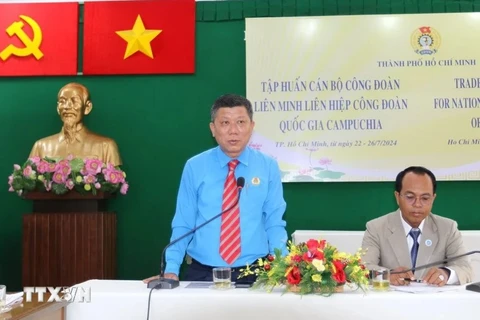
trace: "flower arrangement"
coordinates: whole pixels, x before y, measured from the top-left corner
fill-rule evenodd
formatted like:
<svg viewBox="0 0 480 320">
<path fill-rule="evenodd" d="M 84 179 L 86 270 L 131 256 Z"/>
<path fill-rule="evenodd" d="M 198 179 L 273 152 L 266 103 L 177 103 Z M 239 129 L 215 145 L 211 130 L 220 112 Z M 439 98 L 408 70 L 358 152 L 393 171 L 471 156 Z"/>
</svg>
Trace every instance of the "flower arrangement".
<svg viewBox="0 0 480 320">
<path fill-rule="evenodd" d="M 284 257 L 281 251 L 277 249 L 274 256 L 270 255 L 266 258 L 260 259 L 253 265 L 247 265 L 245 269 L 242 269 L 240 277 L 251 275 L 257 275 L 253 288 L 265 287 L 270 292 L 274 287 L 286 285 L 286 290 L 303 294 L 317 293 L 324 295 L 330 295 L 346 284 L 355 286 L 365 291 L 368 287 L 368 280 L 369 272 L 362 262 L 361 257 L 365 252 L 360 249 L 354 254 L 339 252 L 337 248 L 323 240 L 310 239 L 306 242 L 295 245 L 289 240 L 288 246 L 288 254 Z"/>
<path fill-rule="evenodd" d="M 119 168 L 111 164 L 105 164 L 101 160 L 92 158 L 81 159 L 69 156 L 65 159 L 60 159 L 33 157 L 27 160 L 22 166 L 15 164 L 13 173 L 8 177 L 9 191 L 14 192 L 21 196 L 30 191 L 41 191 L 52 192 L 59 195 L 75 190 L 80 193 L 89 193 L 96 195 L 99 190 L 108 193 L 114 193 L 118 191 L 122 194 L 126 194 L 130 185 L 125 179 L 127 174 Z"/>
</svg>

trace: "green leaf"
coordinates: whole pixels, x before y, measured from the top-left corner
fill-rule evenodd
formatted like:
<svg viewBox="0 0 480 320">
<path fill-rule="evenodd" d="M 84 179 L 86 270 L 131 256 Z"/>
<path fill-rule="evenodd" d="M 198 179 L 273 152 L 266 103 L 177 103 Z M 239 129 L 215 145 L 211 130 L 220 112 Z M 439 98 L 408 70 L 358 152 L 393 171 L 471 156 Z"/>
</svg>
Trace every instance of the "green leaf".
<svg viewBox="0 0 480 320">
<path fill-rule="evenodd" d="M 24 186 L 23 188 L 27 190 L 34 190 L 36 186 L 36 180 L 26 179 L 24 181 Z"/>
<path fill-rule="evenodd" d="M 76 158 L 70 161 L 70 166 L 73 172 L 79 172 L 83 169 L 84 165 L 84 161 L 82 159 Z"/>
<path fill-rule="evenodd" d="M 84 189 L 84 185 L 83 184 L 81 185 L 75 185 L 75 189 L 78 193 L 82 194 L 86 195 L 84 194 L 88 194 L 88 192 Z"/>
<path fill-rule="evenodd" d="M 53 176 L 53 173 L 49 172 L 45 172 L 44 174 L 43 172 L 44 179 L 48 181 L 51 181 Z"/>
<path fill-rule="evenodd" d="M 52 157 L 46 157 L 42 160 L 46 160 L 44 161 L 51 163 L 55 163 L 59 161 L 60 160 L 62 159 L 58 157 L 54 158 Z"/>
<path fill-rule="evenodd" d="M 64 194 L 68 191 L 67 187 L 63 184 L 58 184 L 54 183 L 52 186 L 52 189 L 55 194 Z"/>
<path fill-rule="evenodd" d="M 12 187 L 16 190 L 22 189 L 24 185 L 24 180 L 22 176 L 14 176 L 13 179 L 12 183 Z"/>
<path fill-rule="evenodd" d="M 23 164 L 22 169 L 23 169 L 28 166 L 30 166 L 28 165 L 32 166 L 35 164 L 30 160 L 28 160 Z"/>
<path fill-rule="evenodd" d="M 45 186 L 43 182 L 37 180 L 36 185 L 36 189 L 34 190 L 42 191 L 46 191 L 46 190 Z"/>
<path fill-rule="evenodd" d="M 274 255 L 276 260 L 279 261 L 282 257 L 282 253 L 281 249 L 277 248 L 275 248 L 274 251 Z"/>
</svg>

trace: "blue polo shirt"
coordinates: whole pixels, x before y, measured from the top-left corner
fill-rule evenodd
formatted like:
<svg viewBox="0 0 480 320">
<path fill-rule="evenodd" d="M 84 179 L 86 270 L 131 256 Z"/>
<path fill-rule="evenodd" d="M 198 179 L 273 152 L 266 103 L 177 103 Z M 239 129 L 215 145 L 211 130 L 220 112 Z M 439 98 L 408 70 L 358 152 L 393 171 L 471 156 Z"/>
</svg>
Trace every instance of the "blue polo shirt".
<svg viewBox="0 0 480 320">
<path fill-rule="evenodd" d="M 286 223 L 283 218 L 286 207 L 278 164 L 274 159 L 247 146 L 237 159 L 239 163 L 235 170 L 235 178 L 245 177 L 245 185 L 241 193 L 240 202 L 241 255 L 232 265 L 227 265 L 220 255 L 219 251 L 220 239 L 221 217 L 202 227 L 193 234 L 168 248 L 166 252 L 166 266 L 165 273 L 172 273 L 179 274 L 179 270 L 186 253 L 194 259 L 205 265 L 214 266 L 227 266 L 234 267 L 243 266 L 270 253 L 274 253 L 275 248 L 281 249 L 283 253 L 287 254 L 286 243 L 288 238 L 285 227 Z M 182 174 L 178 195 L 175 215 L 172 222 L 172 241 L 180 237 L 192 229 L 218 214 L 222 211 L 223 190 L 228 171 L 228 162 L 233 160 L 224 153 L 220 147 L 216 147 L 193 157 L 187 161 Z"/>
</svg>

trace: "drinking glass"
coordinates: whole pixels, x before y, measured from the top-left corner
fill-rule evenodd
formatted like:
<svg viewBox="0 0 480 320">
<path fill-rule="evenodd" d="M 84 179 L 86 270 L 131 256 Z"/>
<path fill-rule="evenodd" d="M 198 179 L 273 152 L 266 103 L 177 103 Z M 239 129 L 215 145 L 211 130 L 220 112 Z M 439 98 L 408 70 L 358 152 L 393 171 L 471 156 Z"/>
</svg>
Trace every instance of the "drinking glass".
<svg viewBox="0 0 480 320">
<path fill-rule="evenodd" d="M 223 268 L 214 268 L 213 271 L 213 278 L 214 288 L 217 289 L 229 289 L 231 286 L 231 268 L 225 267 Z"/>
<path fill-rule="evenodd" d="M 384 291 L 389 290 L 390 284 L 390 270 L 386 268 L 380 268 L 378 269 L 373 269 L 371 272 L 371 277 L 373 289 L 379 291 Z"/>
<path fill-rule="evenodd" d="M 6 286 L 4 285 L 0 285 L 0 313 L 7 311 L 6 304 Z"/>
</svg>

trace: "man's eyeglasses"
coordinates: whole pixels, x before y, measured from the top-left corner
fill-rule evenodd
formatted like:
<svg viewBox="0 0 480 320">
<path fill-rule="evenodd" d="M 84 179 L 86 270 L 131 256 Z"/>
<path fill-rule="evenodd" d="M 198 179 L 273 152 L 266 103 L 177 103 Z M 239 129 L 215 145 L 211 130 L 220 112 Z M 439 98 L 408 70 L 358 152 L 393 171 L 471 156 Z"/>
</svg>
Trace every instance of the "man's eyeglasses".
<svg viewBox="0 0 480 320">
<path fill-rule="evenodd" d="M 400 194 L 400 196 L 404 198 L 408 204 L 412 205 L 416 202 L 417 198 L 419 202 L 422 206 L 431 204 L 433 197 L 429 195 L 423 195 L 419 197 L 414 196 L 416 195 L 410 194 Z"/>
</svg>

